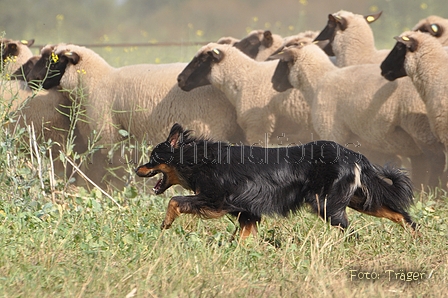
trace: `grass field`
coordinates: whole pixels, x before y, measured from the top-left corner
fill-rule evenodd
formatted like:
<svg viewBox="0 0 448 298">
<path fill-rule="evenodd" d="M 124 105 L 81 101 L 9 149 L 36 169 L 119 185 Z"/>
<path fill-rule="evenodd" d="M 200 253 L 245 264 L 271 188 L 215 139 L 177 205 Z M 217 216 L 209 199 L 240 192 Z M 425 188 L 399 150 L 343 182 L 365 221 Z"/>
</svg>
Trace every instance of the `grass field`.
<svg viewBox="0 0 448 298">
<path fill-rule="evenodd" d="M 421 188 L 415 190 L 415 204 L 410 213 L 421 226 L 421 237 L 416 238 L 392 222 L 363 215 L 349 210 L 351 226 L 358 236 L 342 233 L 306 210 L 285 218 L 264 218 L 261 223 L 259 236 L 241 243 L 231 238 L 236 228 L 235 218 L 226 217 L 216 220 L 203 220 L 185 214 L 176 220 L 170 230 L 161 231 L 160 227 L 169 198 L 183 190 L 179 188 L 171 188 L 162 196 L 154 196 L 151 191 L 154 181 L 136 177 L 123 189 L 106 191 L 108 195 L 95 188 L 76 187 L 65 179 L 54 177 L 52 164 L 46 155 L 49 144 L 40 143 L 39 147 L 34 148 L 21 138 L 30 136 L 26 129 L 9 130 L 8 125 L 12 122 L 7 105 L 3 104 L 0 115 L 0 297 L 304 297 L 444 297 L 448 291 L 448 198 L 446 190 Z M 147 155 L 141 153 L 139 163 L 144 162 Z M 136 164 L 127 166 L 130 172 Z"/>
</svg>

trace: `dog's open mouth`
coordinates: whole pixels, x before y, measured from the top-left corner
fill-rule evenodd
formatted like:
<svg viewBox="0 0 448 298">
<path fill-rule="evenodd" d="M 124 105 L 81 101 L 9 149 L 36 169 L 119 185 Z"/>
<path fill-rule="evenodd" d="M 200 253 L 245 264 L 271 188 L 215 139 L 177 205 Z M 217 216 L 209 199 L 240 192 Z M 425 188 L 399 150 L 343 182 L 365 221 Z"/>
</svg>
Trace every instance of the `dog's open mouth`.
<svg viewBox="0 0 448 298">
<path fill-rule="evenodd" d="M 156 194 L 160 194 L 164 192 L 167 188 L 166 182 L 167 178 L 166 174 L 162 171 L 155 169 L 149 167 L 145 165 L 141 166 L 136 169 L 136 174 L 141 177 L 144 177 L 149 178 L 154 176 L 160 173 L 162 174 L 162 178 L 158 180 L 156 184 L 153 188 L 153 190 Z"/>
<path fill-rule="evenodd" d="M 153 188 L 153 191 L 156 193 L 154 194 L 159 194 L 163 193 L 166 189 L 166 175 L 162 172 L 158 172 L 158 173 L 162 173 L 162 178 L 158 180 L 156 184 Z M 154 173 L 154 175 L 157 174 L 157 173 Z"/>
</svg>

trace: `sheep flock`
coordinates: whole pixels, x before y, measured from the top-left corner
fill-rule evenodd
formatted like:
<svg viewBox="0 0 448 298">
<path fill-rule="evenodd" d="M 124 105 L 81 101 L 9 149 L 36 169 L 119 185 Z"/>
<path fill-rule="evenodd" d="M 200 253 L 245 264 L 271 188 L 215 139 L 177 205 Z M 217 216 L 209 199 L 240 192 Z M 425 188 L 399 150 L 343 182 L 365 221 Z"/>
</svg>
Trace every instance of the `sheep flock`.
<svg viewBox="0 0 448 298">
<path fill-rule="evenodd" d="M 390 35 L 397 40 L 394 49 L 376 49 L 371 24 L 382 14 L 362 15 L 342 10 L 330 14 L 322 31 L 305 31 L 293 36 L 282 37 L 267 30 L 255 30 L 242 38 L 226 36 L 214 42 L 202 45 L 190 61 L 166 64 L 141 64 L 114 68 L 91 49 L 78 45 L 62 43 L 45 45 L 36 56 L 30 49 L 35 40 L 1 39 L 1 73 L 0 96 L 11 120 L 4 129 L 10 132 L 23 128 L 33 133 L 32 138 L 41 143 L 51 143 L 50 153 L 55 162 L 57 175 L 68 176 L 79 185 L 120 188 L 130 183 L 135 183 L 131 165 L 140 161 L 123 159 L 123 144 L 134 144 L 131 150 L 139 150 L 137 144 L 149 149 L 164 140 L 170 128 L 176 121 L 196 134 L 220 141 L 255 146 L 294 146 L 321 139 L 334 141 L 364 154 L 374 163 L 381 165 L 392 163 L 410 173 L 415 186 L 447 187 L 448 177 L 448 19 L 433 15 L 408 26 L 413 30 Z M 86 158 L 73 168 L 60 161 L 72 153 Z"/>
</svg>

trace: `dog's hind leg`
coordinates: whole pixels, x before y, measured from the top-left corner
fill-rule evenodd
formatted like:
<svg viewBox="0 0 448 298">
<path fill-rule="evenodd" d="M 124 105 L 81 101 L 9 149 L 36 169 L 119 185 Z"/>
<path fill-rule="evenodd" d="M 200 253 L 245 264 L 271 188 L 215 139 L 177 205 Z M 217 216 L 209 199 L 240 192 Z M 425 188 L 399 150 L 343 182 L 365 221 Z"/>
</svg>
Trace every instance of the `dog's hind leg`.
<svg viewBox="0 0 448 298">
<path fill-rule="evenodd" d="M 241 240 L 245 239 L 251 235 L 255 236 L 257 235 L 257 231 L 258 225 L 261 220 L 261 217 L 248 213 L 244 212 L 240 212 L 237 216 L 238 216 L 238 220 L 240 225 L 241 232 L 240 230 L 240 236 Z"/>
</svg>

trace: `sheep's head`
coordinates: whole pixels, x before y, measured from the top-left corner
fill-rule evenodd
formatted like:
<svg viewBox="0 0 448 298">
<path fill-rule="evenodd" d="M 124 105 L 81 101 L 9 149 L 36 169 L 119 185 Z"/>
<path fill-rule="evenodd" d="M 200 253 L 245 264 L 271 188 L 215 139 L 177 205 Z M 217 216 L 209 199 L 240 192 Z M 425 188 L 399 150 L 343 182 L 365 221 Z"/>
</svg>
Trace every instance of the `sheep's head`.
<svg viewBox="0 0 448 298">
<path fill-rule="evenodd" d="M 294 46 L 289 46 L 291 47 L 287 48 L 280 52 L 271 56 L 270 59 L 275 60 L 273 59 L 278 59 L 279 61 L 277 65 L 271 80 L 272 85 L 274 89 L 279 92 L 282 92 L 287 90 L 293 88 L 293 86 L 289 80 L 290 70 L 295 61 L 295 57 L 293 51 Z"/>
<path fill-rule="evenodd" d="M 25 81 L 29 81 L 29 75 L 31 71 L 34 67 L 37 62 L 41 57 L 42 56 L 38 55 L 32 57 L 14 72 L 12 75 L 15 79 Z"/>
<path fill-rule="evenodd" d="M 389 54 L 381 64 L 381 75 L 385 78 L 390 81 L 394 81 L 395 79 L 403 77 L 407 75 L 405 68 L 406 53 L 416 51 L 418 44 L 417 40 L 405 33 L 402 34 L 402 35 L 395 37 L 396 41 L 397 41 L 394 47 Z"/>
<path fill-rule="evenodd" d="M 336 13 L 328 15 L 328 21 L 326 26 L 315 39 L 315 41 L 321 41 L 328 40 L 331 42 L 323 49 L 328 55 L 333 56 L 333 52 L 331 48 L 331 44 L 333 41 L 338 31 L 345 31 L 350 25 L 350 20 L 355 18 L 357 16 L 362 17 L 345 11 L 341 11 Z M 378 12 L 380 13 L 363 16 L 364 20 L 369 24 L 377 20 L 381 15 L 382 11 Z"/>
<path fill-rule="evenodd" d="M 58 50 L 56 46 L 47 46 L 42 49 L 41 53 L 41 57 L 35 64 L 33 68 L 28 75 L 28 79 L 32 81 L 38 81 L 42 82 L 42 88 L 49 89 L 58 86 L 60 83 L 61 79 L 69 65 L 75 65 L 79 62 L 80 58 L 78 54 L 67 49 Z"/>
<path fill-rule="evenodd" d="M 201 86 L 210 85 L 209 77 L 213 64 L 218 63 L 222 60 L 224 56 L 224 52 L 217 48 L 206 47 L 205 49 L 200 51 L 185 68 L 178 76 L 177 81 L 180 88 L 185 91 L 190 91 L 196 88 Z"/>
<path fill-rule="evenodd" d="M 270 31 L 256 30 L 250 32 L 247 36 L 234 44 L 235 47 L 248 56 L 253 59 L 255 59 L 259 52 L 261 46 L 265 44 L 266 47 L 270 41 L 272 46 L 272 35 Z"/>
<path fill-rule="evenodd" d="M 2 39 L 0 40 L 1 46 L 1 57 L 2 61 L 6 63 L 11 62 L 15 62 L 16 57 L 17 57 L 22 54 L 26 51 L 26 54 L 32 55 L 30 50 L 28 48 L 34 44 L 34 39 L 28 40 L 20 40 L 20 41 L 8 39 Z M 5 63 L 1 63 L 2 66 Z"/>
</svg>

